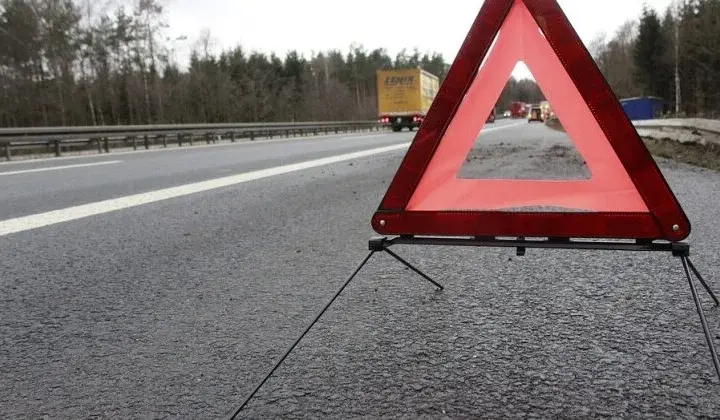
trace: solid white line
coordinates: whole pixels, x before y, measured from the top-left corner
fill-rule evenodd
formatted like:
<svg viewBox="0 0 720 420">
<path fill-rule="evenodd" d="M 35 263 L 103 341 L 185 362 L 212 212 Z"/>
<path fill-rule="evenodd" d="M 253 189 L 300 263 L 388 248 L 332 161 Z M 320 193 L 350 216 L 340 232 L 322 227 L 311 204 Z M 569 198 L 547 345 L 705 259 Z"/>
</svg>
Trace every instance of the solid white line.
<svg viewBox="0 0 720 420">
<path fill-rule="evenodd" d="M 0 176 L 15 175 L 20 174 L 40 172 L 58 170 L 86 167 L 103 165 L 120 163 L 123 161 L 117 160 L 112 161 L 108 161 L 80 164 L 59 166 L 39 168 L 23 170 L 0 172 Z"/>
<path fill-rule="evenodd" d="M 11 234 L 101 214 L 169 199 L 269 177 L 331 164 L 393 151 L 408 147 L 410 142 L 329 157 L 250 172 L 194 183 L 92 203 L 6 220 L 0 222 L 0 237 Z"/>
</svg>

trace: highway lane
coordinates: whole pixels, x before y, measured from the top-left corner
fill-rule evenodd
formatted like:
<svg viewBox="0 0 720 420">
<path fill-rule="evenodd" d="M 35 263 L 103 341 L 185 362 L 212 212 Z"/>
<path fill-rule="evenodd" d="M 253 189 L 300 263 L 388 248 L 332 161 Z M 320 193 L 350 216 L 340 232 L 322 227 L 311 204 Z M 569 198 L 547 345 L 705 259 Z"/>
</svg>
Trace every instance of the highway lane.
<svg viewBox="0 0 720 420">
<path fill-rule="evenodd" d="M 73 165 L 93 164 L 105 161 L 122 161 L 118 164 L 70 168 L 66 170 L 24 173 L 10 176 L 2 176 L 4 172 L 10 172 L 68 166 L 69 160 L 60 161 L 24 162 L 20 165 L 0 165 L 0 199 L 9 204 L 3 206 L 0 215 L 2 219 L 122 196 L 216 178 L 235 173 L 240 173 L 338 154 L 345 153 L 409 141 L 412 137 L 407 134 L 394 136 L 386 134 L 339 136 L 251 142 L 195 148 L 189 147 L 158 151 L 88 156 L 71 160 Z"/>
<path fill-rule="evenodd" d="M 225 176 L 322 158 L 330 156 L 408 142 L 413 138 L 410 132 L 395 134 L 357 134 L 294 139 L 283 139 L 194 148 L 190 147 L 146 152 L 110 154 L 78 157 L 72 160 L 47 160 L 6 165 L 0 164 L 0 200 L 5 203 L 0 209 L 0 220 L 118 197 L 212 179 Z M 514 124 L 508 121 L 493 125 L 488 129 L 493 130 Z M 101 165 L 110 162 L 114 164 Z"/>
<path fill-rule="evenodd" d="M 344 280 L 366 252 L 370 218 L 403 156 L 402 150 L 268 178 L 0 237 L 0 411 L 4 417 L 226 418 Z M 516 258 L 511 250 L 427 249 L 397 248 L 399 252 L 445 284 L 446 290 L 440 293 L 384 255 L 375 258 L 247 408 L 249 418 L 369 417 L 517 417 L 531 413 L 545 417 L 650 415 L 665 418 L 714 416 L 720 403 L 701 330 L 678 261 L 663 255 L 529 251 L 525 258 Z M 720 184 L 719 173 L 666 162 L 661 166 L 693 221 L 693 259 L 714 287 L 720 288 L 719 209 L 711 196 Z M 542 126 L 529 124 L 489 133 L 482 138 L 498 145 L 535 144 L 538 157 L 559 135 Z M 472 158 L 468 172 L 491 173 L 514 159 L 503 149 L 503 159 L 488 164 Z M 60 186 L 70 171 L 22 175 L 53 180 Z M 717 310 L 707 312 L 712 327 L 720 333 L 720 318 Z M 83 169 L 89 175 L 120 168 L 112 166 Z M 153 187 L 151 183 L 139 185 L 131 193 Z"/>
</svg>

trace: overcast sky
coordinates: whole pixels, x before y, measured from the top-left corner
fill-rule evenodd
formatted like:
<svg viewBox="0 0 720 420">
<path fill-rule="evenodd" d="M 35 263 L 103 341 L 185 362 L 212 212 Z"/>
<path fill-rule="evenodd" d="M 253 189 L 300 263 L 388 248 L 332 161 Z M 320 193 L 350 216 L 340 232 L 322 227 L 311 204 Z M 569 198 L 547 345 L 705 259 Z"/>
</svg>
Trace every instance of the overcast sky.
<svg viewBox="0 0 720 420">
<path fill-rule="evenodd" d="M 245 48 L 277 53 L 281 57 L 289 50 L 295 49 L 309 56 L 311 52 L 332 49 L 347 51 L 351 43 L 361 44 L 368 50 L 378 47 L 385 47 L 392 57 L 403 48 L 442 52 L 448 62 L 452 62 L 484 0 L 410 0 L 401 2 L 384 0 L 365 0 L 361 2 L 352 2 L 325 0 L 164 0 L 171 36 L 186 35 L 190 44 L 197 39 L 203 29 L 210 29 L 216 51 L 240 44 Z M 600 31 L 612 35 L 621 24 L 640 15 L 643 2 L 656 9 L 661 16 L 672 0 L 559 0 L 560 5 L 587 46 Z M 183 63 L 187 60 L 189 48 L 178 44 L 177 59 Z M 526 77 L 526 67 L 516 70 L 516 76 Z"/>
</svg>

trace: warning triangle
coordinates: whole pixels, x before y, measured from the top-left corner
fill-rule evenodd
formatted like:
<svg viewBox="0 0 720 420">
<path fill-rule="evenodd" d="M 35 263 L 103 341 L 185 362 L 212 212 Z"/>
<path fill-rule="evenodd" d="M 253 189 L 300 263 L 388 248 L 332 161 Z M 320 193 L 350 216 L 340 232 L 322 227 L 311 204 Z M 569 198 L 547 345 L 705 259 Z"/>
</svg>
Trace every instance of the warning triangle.
<svg viewBox="0 0 720 420">
<path fill-rule="evenodd" d="M 384 235 L 506 236 L 569 238 L 659 239 L 680 241 L 689 235 L 692 226 L 649 152 L 595 63 L 555 0 L 485 0 L 483 5 L 424 120 L 372 220 L 373 230 Z M 523 61 L 531 71 L 576 148 L 585 160 L 591 175 L 589 180 L 570 180 L 460 179 L 458 173 L 486 120 L 477 115 L 489 115 L 517 61 Z M 539 206 L 573 210 L 548 212 L 508 211 L 514 209 Z"/>
</svg>

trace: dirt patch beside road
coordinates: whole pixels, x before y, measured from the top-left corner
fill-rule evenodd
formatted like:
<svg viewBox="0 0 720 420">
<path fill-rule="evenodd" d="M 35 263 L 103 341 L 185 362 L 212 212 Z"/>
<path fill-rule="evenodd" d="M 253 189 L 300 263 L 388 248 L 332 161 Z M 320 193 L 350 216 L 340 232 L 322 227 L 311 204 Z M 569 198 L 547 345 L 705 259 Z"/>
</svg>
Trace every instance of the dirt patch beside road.
<svg viewBox="0 0 720 420">
<path fill-rule="evenodd" d="M 680 162 L 714 170 L 720 171 L 720 146 L 716 144 L 710 143 L 703 145 L 696 143 L 680 143 L 671 139 L 663 139 L 643 138 L 644 142 L 653 155 L 674 160 Z"/>
<path fill-rule="evenodd" d="M 720 170 L 720 145 L 709 142 L 705 144 L 690 142 L 681 143 L 670 138 L 657 138 L 643 137 L 643 141 L 650 152 L 656 156 L 673 160 L 680 162 L 714 170 Z M 546 121 L 546 126 L 558 131 L 565 132 L 559 120 L 554 119 Z"/>
</svg>

